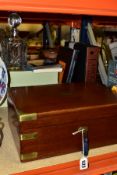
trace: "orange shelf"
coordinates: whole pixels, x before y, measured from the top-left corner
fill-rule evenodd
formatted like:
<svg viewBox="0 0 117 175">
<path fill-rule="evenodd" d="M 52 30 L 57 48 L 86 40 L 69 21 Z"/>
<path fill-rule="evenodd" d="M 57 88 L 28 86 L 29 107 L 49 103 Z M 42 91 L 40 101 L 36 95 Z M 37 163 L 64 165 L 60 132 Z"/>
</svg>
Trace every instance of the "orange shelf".
<svg viewBox="0 0 117 175">
<path fill-rule="evenodd" d="M 115 153 L 110 153 L 98 156 L 96 156 L 89 158 L 89 168 L 86 170 L 79 170 L 79 160 L 66 163 L 56 165 L 48 167 L 38 169 L 30 171 L 26 171 L 21 173 L 11 174 L 14 175 L 99 175 L 114 171 L 116 171 L 117 169 L 117 152 L 113 152 Z"/>
<path fill-rule="evenodd" d="M 55 0 L 44 0 L 46 1 L 38 0 L 24 0 L 26 1 L 18 0 L 0 0 L 0 10 L 15 11 L 35 12 L 41 12 L 54 13 L 73 14 L 81 14 L 92 15 L 117 16 L 117 0 L 95 0 Z"/>
</svg>

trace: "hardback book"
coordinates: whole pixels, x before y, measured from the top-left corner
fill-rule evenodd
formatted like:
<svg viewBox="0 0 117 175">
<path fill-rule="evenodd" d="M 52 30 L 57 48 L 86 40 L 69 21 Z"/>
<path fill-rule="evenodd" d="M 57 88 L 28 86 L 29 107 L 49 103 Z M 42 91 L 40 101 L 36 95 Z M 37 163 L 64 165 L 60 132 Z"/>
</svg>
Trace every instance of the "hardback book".
<svg viewBox="0 0 117 175">
<path fill-rule="evenodd" d="M 107 86 L 108 84 L 108 78 L 107 74 L 103 60 L 102 56 L 103 55 L 99 54 L 98 59 L 98 69 L 99 73 L 102 83 L 103 84 Z M 91 45 L 93 45 L 98 46 L 98 42 L 97 44 L 96 39 L 93 31 L 92 26 L 89 22 L 87 28 L 87 30 L 88 39 L 89 39 Z"/>
<path fill-rule="evenodd" d="M 74 71 L 76 64 L 78 56 L 78 52 L 80 51 L 66 47 L 60 47 L 59 50 L 57 58 L 57 63 L 61 65 L 62 67 L 62 72 L 59 73 L 59 83 L 71 83 L 72 81 L 72 76 L 73 78 Z"/>
<path fill-rule="evenodd" d="M 77 60 L 76 66 L 74 72 L 73 78 L 73 82 L 96 82 L 97 78 L 97 71 L 98 61 L 98 57 L 100 49 L 98 46 L 89 45 L 82 43 L 77 43 L 74 45 L 74 49 L 79 51 L 79 54 Z"/>
</svg>

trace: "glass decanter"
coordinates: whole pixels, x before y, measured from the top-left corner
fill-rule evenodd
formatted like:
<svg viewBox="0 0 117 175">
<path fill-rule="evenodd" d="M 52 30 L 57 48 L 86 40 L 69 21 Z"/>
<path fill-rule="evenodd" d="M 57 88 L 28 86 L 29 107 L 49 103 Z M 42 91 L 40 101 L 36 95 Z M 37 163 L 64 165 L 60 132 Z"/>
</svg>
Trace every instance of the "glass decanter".
<svg viewBox="0 0 117 175">
<path fill-rule="evenodd" d="M 8 69 L 13 70 L 24 70 L 26 66 L 27 62 L 27 49 L 26 42 L 22 39 L 19 37 L 17 28 L 22 22 L 22 20 L 20 16 L 16 13 L 12 13 L 8 18 L 8 23 L 11 28 L 10 35 L 10 37 L 4 39 L 1 43 L 2 51 L 1 56 L 6 65 Z"/>
</svg>

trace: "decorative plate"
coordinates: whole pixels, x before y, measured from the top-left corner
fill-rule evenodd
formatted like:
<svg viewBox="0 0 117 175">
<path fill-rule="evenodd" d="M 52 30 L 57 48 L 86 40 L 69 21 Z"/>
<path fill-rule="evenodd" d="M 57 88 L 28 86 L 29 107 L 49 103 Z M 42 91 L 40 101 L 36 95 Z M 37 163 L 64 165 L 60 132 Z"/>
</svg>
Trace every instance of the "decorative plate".
<svg viewBox="0 0 117 175">
<path fill-rule="evenodd" d="M 2 104 L 5 99 L 7 91 L 8 83 L 8 75 L 6 67 L 4 63 L 0 57 L 0 106 Z"/>
</svg>

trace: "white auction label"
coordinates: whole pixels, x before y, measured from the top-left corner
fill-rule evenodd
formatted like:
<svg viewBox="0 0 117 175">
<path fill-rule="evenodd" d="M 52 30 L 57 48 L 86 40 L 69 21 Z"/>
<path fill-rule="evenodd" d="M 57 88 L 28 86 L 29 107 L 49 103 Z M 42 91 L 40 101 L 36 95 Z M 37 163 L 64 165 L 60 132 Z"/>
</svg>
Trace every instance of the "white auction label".
<svg viewBox="0 0 117 175">
<path fill-rule="evenodd" d="M 87 157 L 83 156 L 80 160 L 80 170 L 83 170 L 88 168 L 88 161 Z"/>
</svg>

